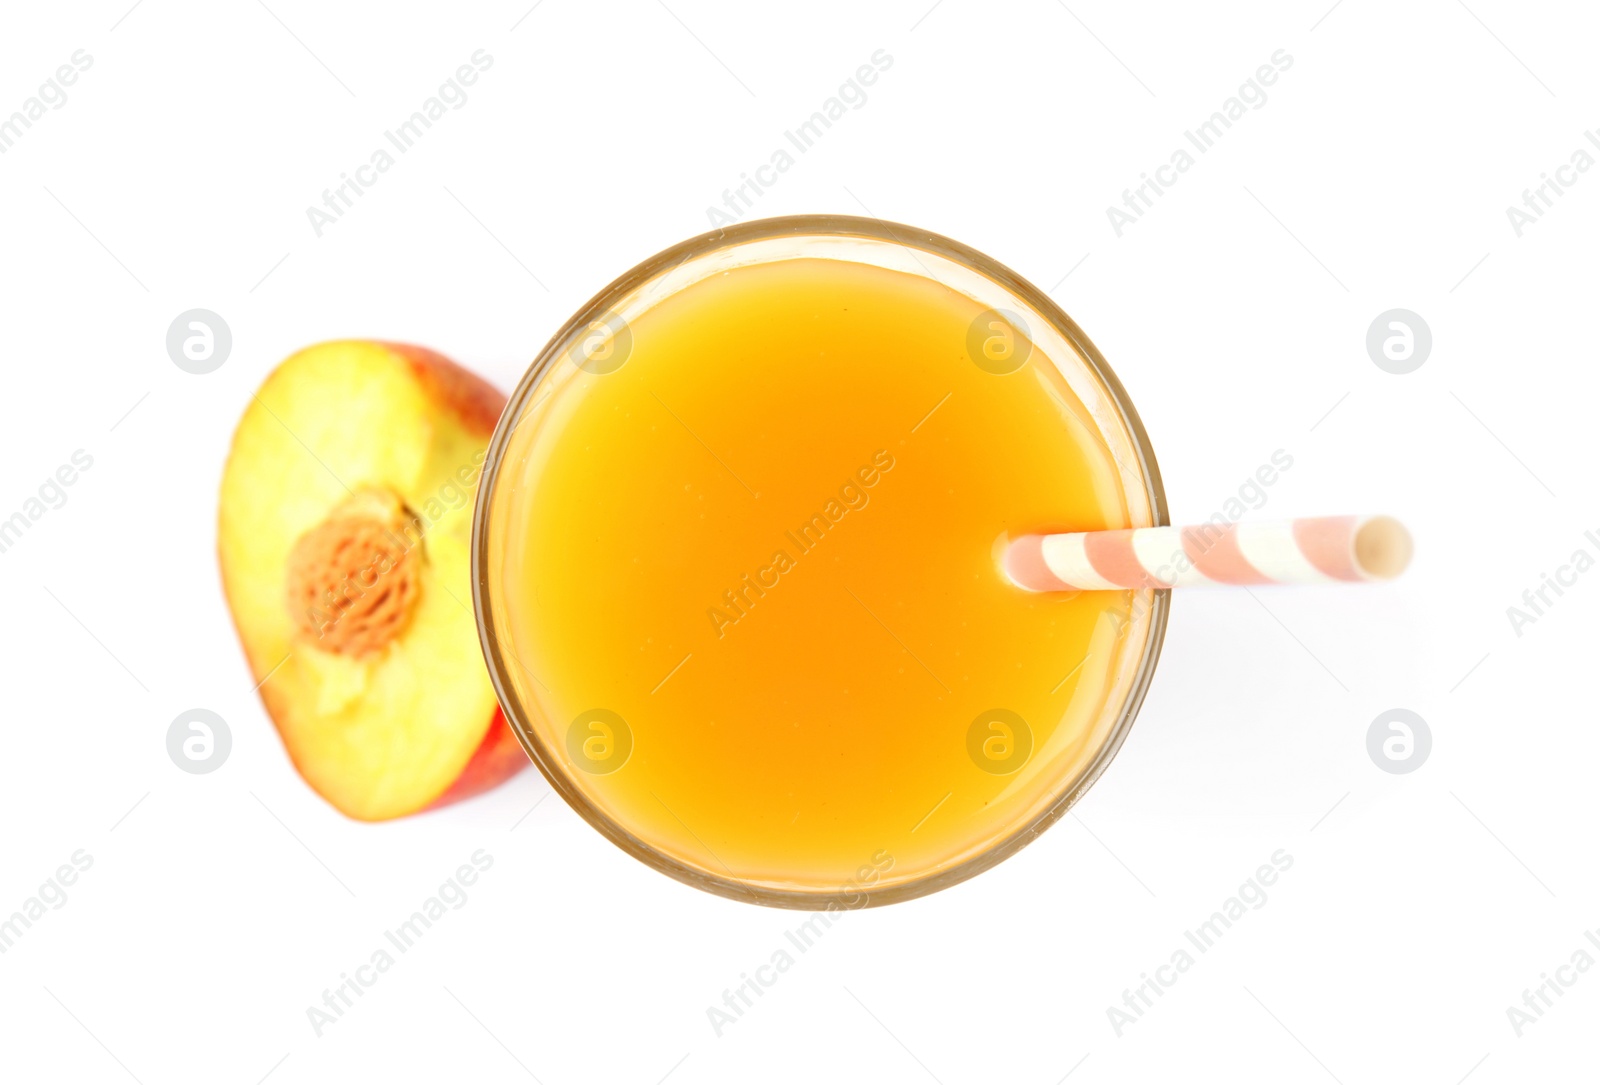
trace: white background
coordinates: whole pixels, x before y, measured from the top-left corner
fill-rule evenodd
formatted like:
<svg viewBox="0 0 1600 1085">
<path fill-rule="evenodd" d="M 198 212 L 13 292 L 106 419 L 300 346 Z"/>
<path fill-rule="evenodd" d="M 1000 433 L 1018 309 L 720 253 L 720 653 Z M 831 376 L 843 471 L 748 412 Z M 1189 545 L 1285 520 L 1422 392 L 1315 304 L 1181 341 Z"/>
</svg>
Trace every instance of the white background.
<svg viewBox="0 0 1600 1085">
<path fill-rule="evenodd" d="M 94 866 L 0 961 L 0 1075 L 10 1080 L 183 1082 L 488 1081 L 977 1081 L 1512 1082 L 1593 1074 L 1600 969 L 1586 974 L 1519 1039 L 1505 1012 L 1600 929 L 1593 659 L 1600 572 L 1589 573 L 1519 638 L 1505 612 L 1600 528 L 1592 484 L 1597 170 L 1517 238 L 1504 212 L 1600 128 L 1593 11 L 1508 0 L 1117 5 L 1103 0 L 752 4 L 499 0 L 468 5 L 101 1 L 0 11 L 0 115 L 10 112 L 80 47 L 94 65 L 0 160 L 0 316 L 5 332 L 0 514 L 14 513 L 77 448 L 95 464 L 0 562 L 5 726 L 0 771 L 0 914 L 16 908 L 78 848 Z M 1048 289 L 1096 341 L 1129 389 L 1155 441 L 1176 521 L 1205 518 L 1280 447 L 1295 458 L 1256 517 L 1386 510 L 1406 519 L 1419 542 L 1413 571 L 1386 588 L 1194 594 L 1177 599 L 1155 686 L 1120 757 L 1072 815 L 1007 864 L 932 898 L 846 917 L 719 1039 L 705 1010 L 778 948 L 801 915 L 735 904 L 670 882 L 608 845 L 555 798 L 534 771 L 470 804 L 380 827 L 346 821 L 299 781 L 256 699 L 218 587 L 214 498 L 231 431 L 251 391 L 284 355 L 324 337 L 378 336 L 435 346 L 508 389 L 560 321 L 619 272 L 707 226 L 706 210 L 881 48 L 894 66 L 759 203 L 752 215 L 831 211 L 913 223 L 971 243 Z M 471 896 L 319 1039 L 305 1011 L 478 848 L 495 858 Z M 495 58 L 462 109 L 450 113 L 320 240 L 304 214 L 478 48 Z M 1119 1039 L 1105 1013 L 1280 847 L 1295 863 L 1254 910 Z M 1294 66 L 1144 218 L 1116 238 L 1105 212 L 1280 48 Z M 230 360 L 208 377 L 179 372 L 163 347 L 168 323 L 195 306 L 217 311 L 234 332 Z M 1393 306 L 1420 312 L 1435 337 L 1428 362 L 1407 377 L 1380 372 L 1363 345 L 1370 321 Z M 190 777 L 167 759 L 167 724 L 193 706 L 227 718 L 235 748 L 218 773 Z M 1402 706 L 1432 725 L 1432 757 L 1410 776 L 1380 772 L 1365 750 L 1369 722 Z"/>
</svg>

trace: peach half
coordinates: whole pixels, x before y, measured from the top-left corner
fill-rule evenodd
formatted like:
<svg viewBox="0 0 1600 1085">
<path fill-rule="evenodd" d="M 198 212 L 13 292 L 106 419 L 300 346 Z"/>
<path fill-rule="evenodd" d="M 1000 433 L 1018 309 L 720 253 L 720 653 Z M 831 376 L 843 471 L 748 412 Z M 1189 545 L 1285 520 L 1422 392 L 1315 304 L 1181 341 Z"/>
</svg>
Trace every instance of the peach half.
<svg viewBox="0 0 1600 1085">
<path fill-rule="evenodd" d="M 472 606 L 470 545 L 473 501 L 488 441 L 505 401 L 496 389 L 437 353 L 418 347 L 372 341 L 340 341 L 310 347 L 286 359 L 255 393 L 236 430 L 223 476 L 219 513 L 219 554 L 225 595 L 264 703 L 298 772 L 327 802 L 354 819 L 379 820 L 399 817 L 468 797 L 494 786 L 530 764 L 499 710 L 480 648 Z"/>
</svg>

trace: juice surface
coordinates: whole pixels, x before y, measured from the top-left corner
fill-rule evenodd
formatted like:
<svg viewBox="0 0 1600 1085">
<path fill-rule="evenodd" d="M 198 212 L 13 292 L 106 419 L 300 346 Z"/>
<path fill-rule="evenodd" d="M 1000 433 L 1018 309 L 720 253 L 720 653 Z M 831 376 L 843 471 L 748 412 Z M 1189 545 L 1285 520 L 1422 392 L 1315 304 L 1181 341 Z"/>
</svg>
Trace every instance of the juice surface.
<svg viewBox="0 0 1600 1085">
<path fill-rule="evenodd" d="M 973 363 L 968 334 L 983 305 L 928 278 L 843 260 L 797 258 L 722 271 L 673 294 L 631 321 L 625 365 L 597 374 L 560 361 L 510 439 L 497 488 L 495 516 L 505 525 L 492 574 L 530 723 L 594 804 L 651 846 L 703 871 L 755 885 L 822 891 L 895 884 L 951 867 L 1025 827 L 1100 749 L 1125 692 L 1127 620 L 1134 593 L 1032 595 L 1010 586 L 997 569 L 998 545 L 1017 533 L 1133 527 L 1111 452 L 1054 365 L 1037 348 L 1020 370 L 1000 376 Z"/>
</svg>

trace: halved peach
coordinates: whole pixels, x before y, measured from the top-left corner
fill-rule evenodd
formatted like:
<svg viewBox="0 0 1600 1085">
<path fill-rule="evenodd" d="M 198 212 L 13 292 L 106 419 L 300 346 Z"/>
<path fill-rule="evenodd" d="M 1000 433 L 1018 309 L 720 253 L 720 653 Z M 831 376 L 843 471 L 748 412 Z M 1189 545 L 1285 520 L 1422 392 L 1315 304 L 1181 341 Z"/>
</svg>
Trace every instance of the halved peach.
<svg viewBox="0 0 1600 1085">
<path fill-rule="evenodd" d="M 224 472 L 219 513 L 219 550 L 224 590 L 264 702 L 300 775 L 325 799 L 351 817 L 370 821 L 397 817 L 478 794 L 529 764 L 499 709 L 483 659 L 471 604 L 470 542 L 473 499 L 487 444 L 505 401 L 497 390 L 434 351 L 385 342 L 343 341 L 315 345 L 288 358 L 267 378 L 242 416 Z"/>
</svg>

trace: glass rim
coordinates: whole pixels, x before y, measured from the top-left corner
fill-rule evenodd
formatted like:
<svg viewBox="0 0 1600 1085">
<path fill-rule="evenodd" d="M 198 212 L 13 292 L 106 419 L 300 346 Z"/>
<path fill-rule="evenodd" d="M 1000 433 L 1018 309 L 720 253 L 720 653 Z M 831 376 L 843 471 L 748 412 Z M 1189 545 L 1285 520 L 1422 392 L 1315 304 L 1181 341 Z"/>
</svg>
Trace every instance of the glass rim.
<svg viewBox="0 0 1600 1085">
<path fill-rule="evenodd" d="M 1064 782 L 1049 805 L 997 843 L 951 867 L 895 885 L 819 891 L 774 888 L 694 867 L 648 844 L 592 802 L 573 780 L 556 752 L 548 749 L 528 722 L 522 701 L 508 677 L 511 664 L 495 630 L 494 607 L 488 583 L 490 507 L 511 435 L 536 388 L 566 354 L 575 337 L 641 285 L 690 260 L 749 243 L 783 237 L 845 237 L 885 242 L 943 257 L 987 277 L 1041 314 L 1072 347 L 1105 389 L 1133 449 L 1155 526 L 1170 523 L 1165 492 L 1150 439 L 1122 383 L 1082 329 L 1043 291 L 1006 266 L 969 246 L 932 232 L 877 219 L 842 215 L 796 215 L 753 220 L 698 235 L 655 254 L 622 274 L 582 305 L 554 334 L 530 364 L 506 404 L 489 443 L 475 499 L 471 543 L 474 618 L 497 701 L 519 743 L 549 784 L 575 812 L 615 845 L 653 869 L 686 884 L 726 898 L 768 906 L 815 911 L 872 907 L 914 899 L 967 880 L 1009 858 L 1061 818 L 1101 776 L 1122 746 L 1148 691 L 1161 652 L 1170 606 L 1170 590 L 1154 590 L 1144 645 L 1118 716 L 1089 764 Z"/>
</svg>

